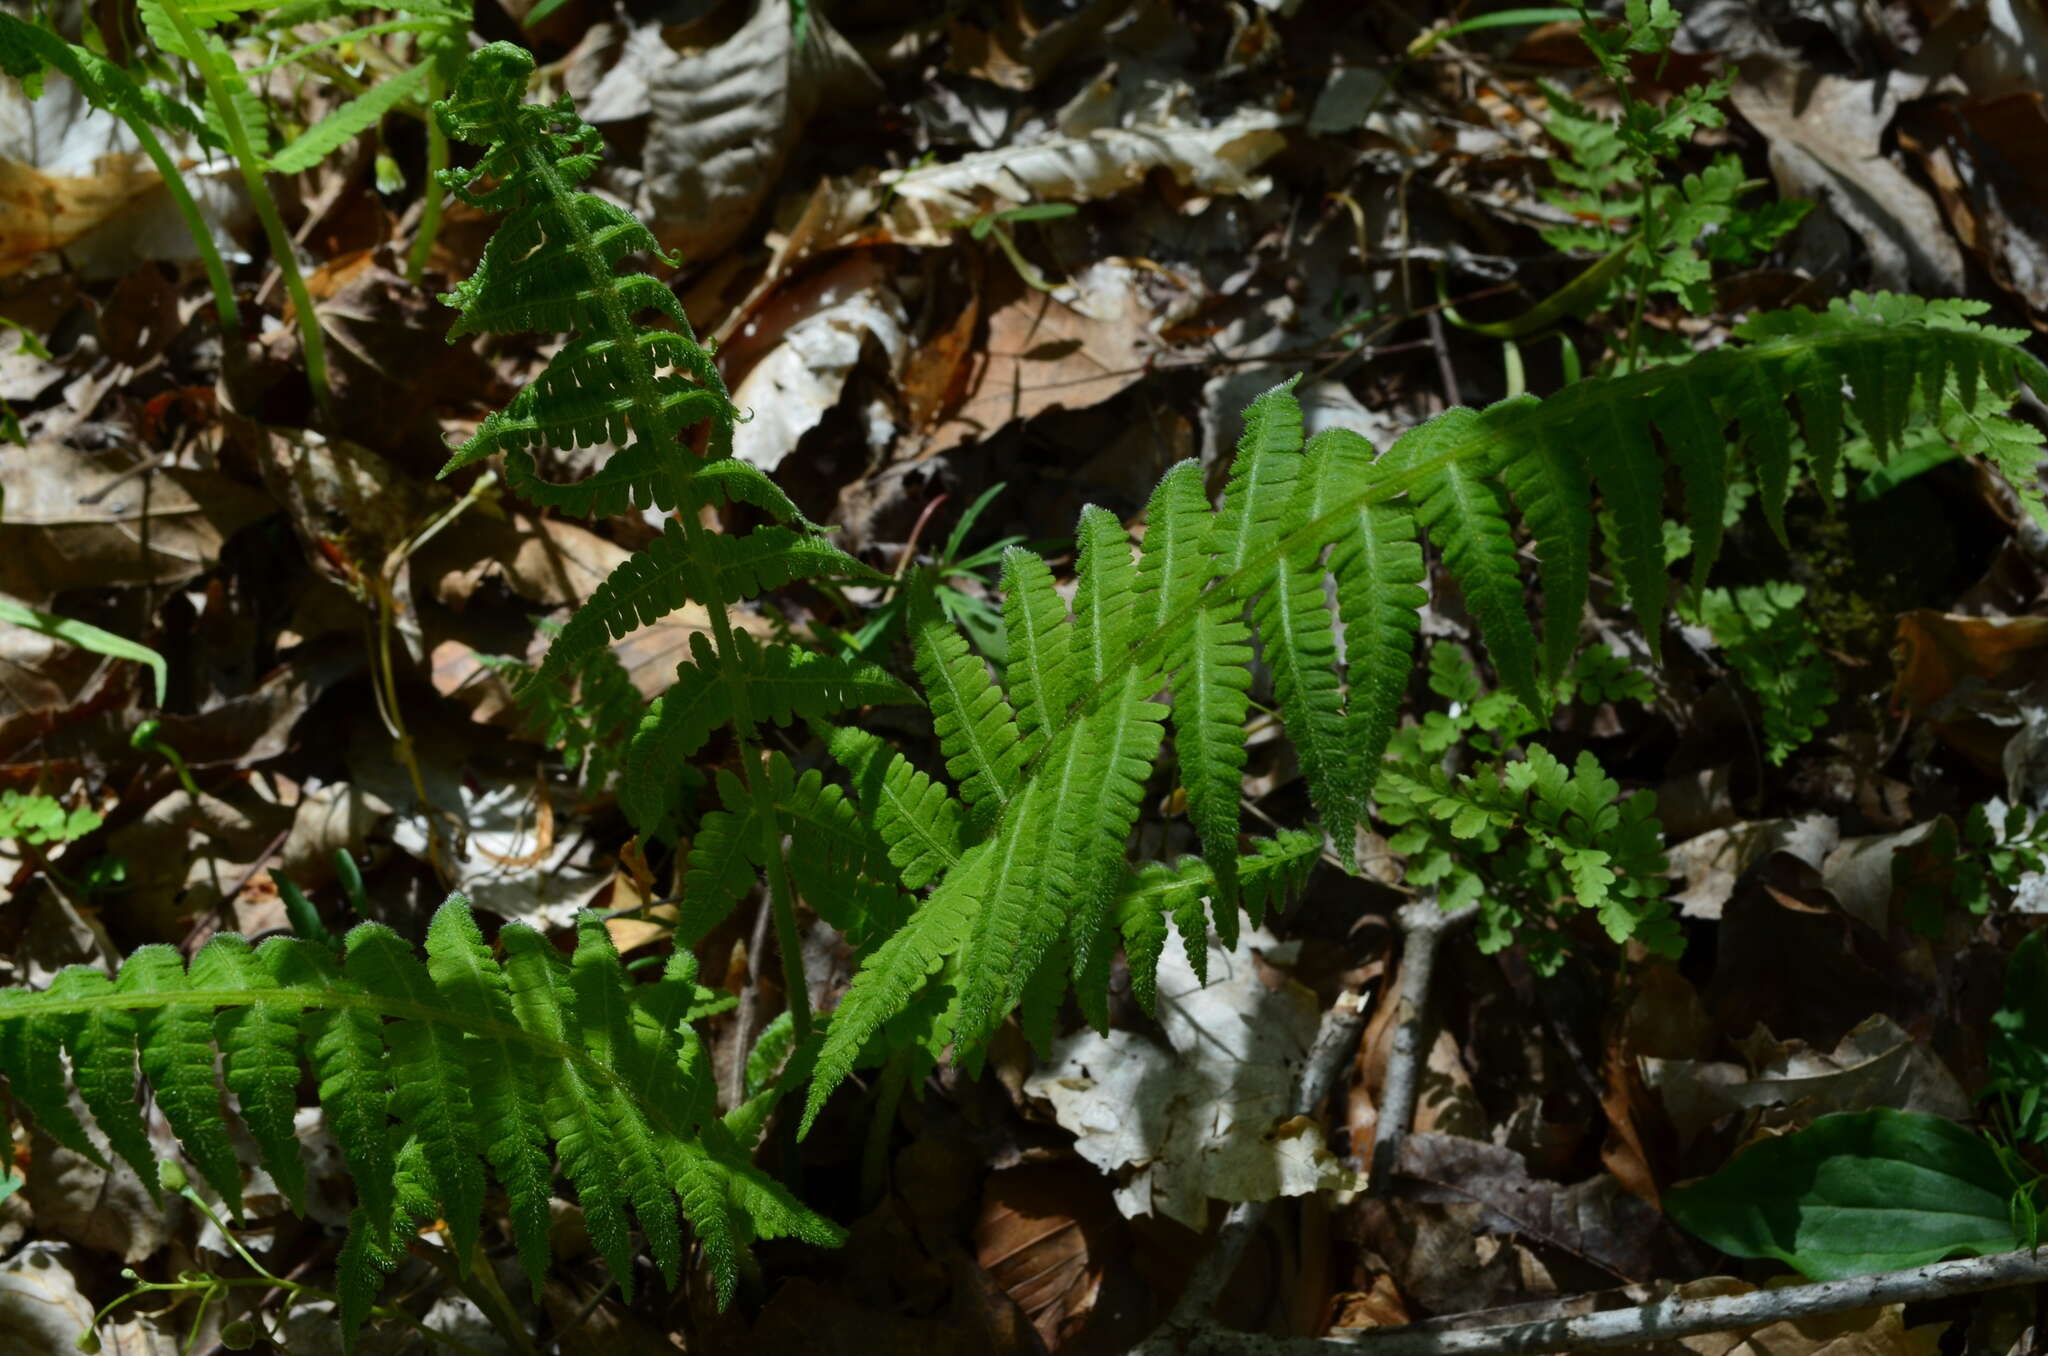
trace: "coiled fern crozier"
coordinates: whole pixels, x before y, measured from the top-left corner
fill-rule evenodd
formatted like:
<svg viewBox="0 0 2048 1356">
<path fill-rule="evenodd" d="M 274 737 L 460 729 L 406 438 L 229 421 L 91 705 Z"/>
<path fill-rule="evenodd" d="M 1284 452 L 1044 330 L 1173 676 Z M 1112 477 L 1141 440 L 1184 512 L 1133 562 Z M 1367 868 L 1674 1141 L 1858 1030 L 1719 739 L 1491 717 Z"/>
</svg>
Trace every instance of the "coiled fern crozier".
<svg viewBox="0 0 2048 1356">
<path fill-rule="evenodd" d="M 916 696 L 884 671 L 754 639 L 733 627 L 730 606 L 798 578 L 874 576 L 824 540 L 765 475 L 730 456 L 735 409 L 668 288 L 617 266 L 656 242 L 629 214 L 575 189 L 598 163 L 598 137 L 566 104 L 525 105 L 531 57 L 499 43 L 475 52 L 438 116 L 447 134 L 484 147 L 479 163 L 443 181 L 469 204 L 507 215 L 473 277 L 455 290 L 456 334 L 539 330 L 572 334 L 536 383 L 481 424 L 447 469 L 502 454 L 509 484 L 538 504 L 580 514 L 654 505 L 675 514 L 661 538 L 620 567 L 562 629 L 527 689 L 538 704 L 594 674 L 609 705 L 617 687 L 602 658 L 609 640 L 695 600 L 711 625 L 626 747 L 621 802 L 649 836 L 673 836 L 684 763 L 727 727 L 736 748 L 689 853 L 682 941 L 699 936 L 765 875 L 787 974 L 797 1053 L 772 1087 L 721 1117 L 693 1021 L 719 1006 L 680 947 L 657 983 L 629 983 L 600 920 L 586 916 L 566 961 L 535 931 L 508 925 L 492 949 L 459 899 L 432 920 L 424 963 L 391 930 L 368 923 L 349 934 L 342 960 L 308 940 L 215 938 L 186 965 L 170 947 L 143 947 L 112 977 L 74 966 L 43 992 L 0 992 L 0 1065 L 18 1102 L 64 1144 L 91 1155 L 97 1142 L 68 1107 L 74 1086 L 112 1150 L 154 1180 L 136 1094 L 137 1062 L 190 1159 L 233 1206 L 242 1192 L 221 1082 L 284 1193 L 304 1193 L 292 1118 L 307 1069 L 361 1194 L 339 1270 L 350 1337 L 417 1222 L 441 1218 L 464 1267 L 473 1264 L 488 1181 L 503 1189 L 518 1251 L 536 1285 L 547 1264 L 547 1202 L 557 1165 L 575 1189 L 600 1252 L 626 1286 L 634 1222 L 672 1282 L 688 1219 L 725 1299 L 749 1237 L 790 1235 L 829 1244 L 838 1233 L 751 1165 L 749 1150 L 777 1096 L 809 1073 L 805 1126 L 864 1057 L 974 1055 L 1013 1009 L 1042 1041 L 1071 983 L 1087 1018 L 1105 1024 L 1111 953 L 1120 944 L 1147 1005 L 1172 919 L 1199 966 L 1208 924 L 1226 937 L 1303 882 L 1329 836 L 1345 848 L 1369 804 L 1412 666 L 1430 542 L 1476 617 L 1501 682 L 1535 712 L 1571 662 L 1589 589 L 1595 495 L 1614 518 L 1619 572 L 1655 652 L 1668 592 L 1662 528 L 1668 462 L 1677 469 L 1699 586 L 1715 558 L 1738 449 L 1778 530 L 1796 474 L 1831 494 L 1846 432 L 1893 454 L 1915 407 L 1983 412 L 1979 445 L 2036 513 L 2037 437 L 1991 413 L 2023 384 L 2048 391 L 2048 369 L 2019 349 L 2020 334 L 1973 325 L 1970 305 L 1876 296 L 1754 318 L 1731 345 L 1684 362 L 1437 417 L 1381 451 L 1342 429 L 1308 441 L 1289 385 L 1256 400 L 1218 506 L 1194 463 L 1174 467 L 1153 495 L 1141 541 L 1100 507 L 1083 511 L 1072 609 L 1043 558 L 1012 549 L 1003 576 L 1009 658 L 1000 683 L 934 606 L 913 617 L 916 665 L 952 784 L 932 777 L 867 729 L 827 723 L 836 712 Z M 1541 791 L 1544 835 L 1613 936 L 1660 937 L 1655 891 L 1616 888 L 1612 793 L 1565 795 L 1561 764 L 1533 765 L 1511 791 Z M 1324 830 L 1243 839 L 1239 809 L 1256 644 Z M 821 1034 L 809 1034 L 791 885 L 862 953 L 856 980 Z M 1133 865 L 1126 843 L 1169 735 L 1202 857 Z M 758 751 L 759 725 L 803 720 L 847 775 L 845 785 Z M 544 480 L 534 450 L 607 442 L 618 449 L 585 481 Z M 699 510 L 742 501 L 775 521 L 742 536 L 711 531 Z M 1531 620 L 1516 524 L 1535 549 L 1541 628 Z"/>
</svg>

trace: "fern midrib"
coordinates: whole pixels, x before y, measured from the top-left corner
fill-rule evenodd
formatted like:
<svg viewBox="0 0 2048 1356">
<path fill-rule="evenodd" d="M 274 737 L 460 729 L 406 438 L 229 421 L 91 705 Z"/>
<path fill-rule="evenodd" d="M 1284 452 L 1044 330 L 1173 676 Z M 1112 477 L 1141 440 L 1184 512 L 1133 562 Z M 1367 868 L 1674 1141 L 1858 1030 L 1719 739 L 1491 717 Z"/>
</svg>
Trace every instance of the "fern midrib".
<svg viewBox="0 0 2048 1356">
<path fill-rule="evenodd" d="M 568 247 L 582 261 L 596 297 L 608 338 L 617 344 L 638 409 L 650 422 L 657 455 L 667 443 L 675 443 L 670 469 L 686 551 L 697 564 L 698 578 L 708 580 L 716 596 L 700 600 L 710 618 L 719 666 L 730 695 L 735 751 L 760 823 L 761 846 L 795 1035 L 800 1042 L 812 1029 L 800 941 L 796 934 L 779 828 L 767 780 L 752 749 L 756 729 L 716 563 L 704 539 L 705 529 L 687 506 L 688 465 L 673 458 L 689 457 L 660 397 L 651 357 L 639 342 L 612 267 L 605 259 L 593 232 L 570 206 L 571 189 L 539 146 L 528 136 L 516 148 L 517 158 L 558 206 L 569 231 Z M 721 422 L 730 418 L 729 408 L 721 408 L 712 416 Z"/>
<path fill-rule="evenodd" d="M 1576 394 L 1569 390 L 1484 427 L 1483 433 L 1452 444 L 1434 456 L 1377 480 L 1360 492 L 1339 498 L 1333 505 L 1244 559 L 1237 568 L 1214 578 L 1203 592 L 1173 610 L 1113 661 L 1109 670 L 1087 688 L 1067 711 L 1053 714 L 1044 740 L 1019 772 L 1020 783 L 1030 777 L 1098 706 L 1104 694 L 1116 690 L 1128 676 L 1154 670 L 1197 612 L 1225 605 L 1244 606 L 1247 600 L 1237 589 L 1270 573 L 1280 560 L 1324 538 L 1346 518 L 1366 508 L 1398 498 L 1447 466 L 1478 454 L 1521 427 L 1541 422 Z M 1659 391 L 1674 378 L 1696 379 L 1712 375 L 1713 366 L 1760 361 L 1798 351 L 1896 343 L 1900 326 L 1884 326 L 1868 330 L 1774 337 L 1736 349 L 1724 348 L 1680 365 L 1656 368 L 1611 381 L 1600 392 L 1601 401 L 1641 400 Z M 2025 384 L 2038 390 L 2048 388 L 2048 367 L 2021 349 L 2012 355 L 2025 368 Z M 989 838 L 1001 832 L 1015 806 L 1027 798 L 1018 796 L 1003 804 L 989 830 Z"/>
</svg>

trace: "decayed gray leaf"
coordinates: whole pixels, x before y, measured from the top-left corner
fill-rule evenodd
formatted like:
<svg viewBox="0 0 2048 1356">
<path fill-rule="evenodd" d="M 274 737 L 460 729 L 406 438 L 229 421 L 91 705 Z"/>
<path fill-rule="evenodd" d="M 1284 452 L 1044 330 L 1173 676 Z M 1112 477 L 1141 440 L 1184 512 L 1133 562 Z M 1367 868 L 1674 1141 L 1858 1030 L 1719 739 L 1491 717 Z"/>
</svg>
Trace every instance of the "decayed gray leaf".
<svg viewBox="0 0 2048 1356">
<path fill-rule="evenodd" d="M 646 70 L 647 104 L 651 116 L 644 156 L 644 215 L 663 244 L 695 261 L 717 254 L 737 239 L 773 188 L 808 119 L 828 102 L 854 91 L 876 96 L 880 83 L 814 4 L 809 10 L 807 40 L 795 47 L 789 0 L 760 0 L 747 22 L 723 44 L 659 65 L 644 39 L 631 48 L 637 68 Z M 624 94 L 613 91 L 610 102 L 631 108 Z"/>
<path fill-rule="evenodd" d="M 1672 873 L 1684 887 L 1671 897 L 1686 918 L 1719 919 L 1741 876 L 1770 853 L 1784 850 L 1818 869 L 1841 840 L 1837 823 L 1831 816 L 1810 815 L 1795 819 L 1747 821 L 1709 830 L 1674 846 L 1668 852 Z"/>
<path fill-rule="evenodd" d="M 166 468 L 121 479 L 122 468 L 59 445 L 45 443 L 8 451 L 0 460 L 0 495 L 4 495 L 4 513 L 0 513 L 0 591 L 37 606 L 61 590 L 180 582 L 213 567 L 225 538 L 273 509 L 266 496 L 222 475 L 192 470 Z"/>
<path fill-rule="evenodd" d="M 1901 100 L 1923 93 L 1928 81 L 1896 71 L 1865 82 L 1823 74 L 1765 56 L 1745 61 L 1731 96 L 1735 108 L 1769 140 L 1771 166 L 1785 196 L 1821 200 L 1860 238 L 1870 256 L 1873 288 L 1957 296 L 1967 290 L 1963 256 L 1934 199 L 1883 152 L 1881 141 Z"/>
<path fill-rule="evenodd" d="M 900 203 L 892 215 L 892 236 L 911 243 L 943 244 L 958 224 L 990 209 L 999 210 L 1029 202 L 1083 202 L 1114 195 L 1137 185 L 1154 169 L 1166 169 L 1180 183 L 1204 193 L 1260 197 L 1271 183 L 1253 172 L 1284 145 L 1280 114 L 1256 108 L 1242 110 L 1212 127 L 1189 124 L 1103 128 L 1078 136 L 1064 136 L 967 155 L 960 159 L 884 176 Z"/>
<path fill-rule="evenodd" d="M 129 1164 L 109 1153 L 109 1170 L 35 1132 L 32 1142 L 36 1157 L 35 1170 L 27 1174 L 23 1194 L 34 1211 L 37 1231 L 45 1237 L 58 1237 L 134 1265 L 154 1254 L 172 1238 L 172 1225 Z"/>
<path fill-rule="evenodd" d="M 95 1307 L 79 1286 L 77 1275 L 81 1259 L 71 1246 L 34 1241 L 0 1267 L 0 1351 L 27 1356 L 75 1352 L 75 1340 L 91 1326 Z M 180 1343 L 151 1317 L 104 1322 L 97 1328 L 104 1356 L 176 1356 Z"/>
<path fill-rule="evenodd" d="M 1688 1144 L 1720 1118 L 1739 1112 L 1769 1109 L 1768 1123 L 1782 1127 L 1804 1125 L 1823 1114 L 1889 1107 L 1961 1119 L 1970 1116 L 1971 1101 L 1947 1066 L 1886 1015 L 1874 1015 L 1845 1035 L 1832 1053 L 1816 1051 L 1801 1041 L 1779 1042 L 1760 1027 L 1742 1047 L 1749 1068 L 1731 1062 L 1644 1059 L 1644 1081 L 1659 1093 L 1683 1143 Z"/>
<path fill-rule="evenodd" d="M 1355 1176 L 1325 1147 L 1320 1126 L 1288 1114 L 1296 1081 L 1319 1022 L 1314 993 L 1289 979 L 1270 989 L 1259 974 L 1254 949 L 1270 956 L 1282 950 L 1269 933 L 1246 932 L 1235 952 L 1209 940 L 1209 986 L 1198 984 L 1179 944 L 1170 944 L 1158 968 L 1158 1014 L 1171 1050 L 1131 1031 L 1083 1032 L 1057 1042 L 1051 1058 L 1025 1083 L 1026 1094 L 1049 1102 L 1059 1123 L 1077 1135 L 1076 1151 L 1103 1171 L 1124 1176 L 1114 1198 L 1125 1216 L 1160 1213 L 1199 1229 L 1206 1225 L 1210 1200 L 1260 1200 L 1352 1185 Z"/>
<path fill-rule="evenodd" d="M 1531 1177 L 1522 1155 L 1509 1148 L 1451 1135 L 1420 1132 L 1404 1139 L 1399 1164 L 1405 1198 L 1440 1204 L 1472 1203 L 1482 1207 L 1478 1225 L 1490 1234 L 1520 1236 L 1557 1247 L 1629 1280 L 1649 1280 L 1656 1270 L 1653 1248 L 1661 1232 L 1661 1216 L 1653 1206 L 1627 1192 L 1613 1176 L 1605 1174 L 1571 1185 Z"/>
<path fill-rule="evenodd" d="M 736 405 L 751 416 L 734 431 L 734 455 L 772 473 L 800 439 L 838 404 L 849 377 L 870 341 L 879 347 L 892 373 L 899 371 L 909 347 L 908 321 L 901 298 L 872 252 L 862 252 L 839 263 L 810 287 L 806 311 L 783 331 L 778 342 L 751 367 L 732 394 Z M 895 421 L 885 415 L 869 420 L 871 448 L 880 452 L 896 435 Z"/>
</svg>

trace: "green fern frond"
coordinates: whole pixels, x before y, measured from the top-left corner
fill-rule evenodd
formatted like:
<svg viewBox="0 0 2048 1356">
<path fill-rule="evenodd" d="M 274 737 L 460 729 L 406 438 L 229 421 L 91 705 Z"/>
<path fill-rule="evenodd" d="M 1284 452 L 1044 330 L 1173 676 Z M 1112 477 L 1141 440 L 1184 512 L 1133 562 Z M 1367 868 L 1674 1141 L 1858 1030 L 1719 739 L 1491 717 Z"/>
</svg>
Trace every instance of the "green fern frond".
<svg viewBox="0 0 2048 1356">
<path fill-rule="evenodd" d="M 960 783 L 960 791 L 977 827 L 985 825 L 1009 804 L 1026 752 L 1012 706 L 989 676 L 985 663 L 934 607 L 919 606 L 913 619 L 917 669 L 934 715 L 935 729 L 951 775 Z"/>
<path fill-rule="evenodd" d="M 150 1182 L 156 1167 L 134 1111 L 132 1080 L 136 1061 L 190 1160 L 238 1214 L 243 1176 L 224 1113 L 224 1082 L 268 1169 L 296 1200 L 306 1179 L 290 1129 L 302 1059 L 309 1064 L 362 1196 L 340 1264 L 350 1342 L 411 1224 L 441 1215 L 465 1266 L 473 1255 L 488 1181 L 504 1189 L 521 1257 L 537 1286 L 547 1263 L 547 1201 L 556 1162 L 575 1187 L 599 1250 L 628 1287 L 635 1221 L 671 1282 L 681 1262 L 679 1207 L 701 1238 L 734 1240 L 790 1234 L 830 1243 L 838 1232 L 757 1172 L 714 1118 L 708 1066 L 685 1023 L 721 1006 L 678 959 L 658 985 L 631 985 L 598 917 L 583 917 L 575 957 L 566 963 L 540 934 L 514 924 L 501 932 L 502 962 L 488 948 L 459 897 L 434 915 L 423 960 L 390 929 L 366 923 L 349 934 L 345 962 L 295 938 L 274 938 L 252 949 L 240 936 L 215 937 L 187 967 L 170 947 L 146 947 L 129 957 L 114 980 L 79 966 L 61 973 L 48 991 L 0 990 L 0 1066 L 16 1099 L 56 1137 L 92 1154 L 94 1145 L 65 1103 L 67 1055 L 84 1101 L 115 1151 Z M 736 1284 L 737 1253 L 723 1252 L 712 1272 L 722 1299 Z"/>
<path fill-rule="evenodd" d="M 1132 799 L 1148 774 L 1161 714 L 1150 699 L 1161 685 L 1222 932 L 1238 861 L 1237 810 L 1251 638 L 1260 644 L 1315 807 L 1347 845 L 1407 685 L 1424 577 L 1419 538 L 1433 541 L 1474 615 L 1503 684 L 1535 712 L 1572 657 L 1590 567 L 1588 541 L 1596 491 L 1616 526 L 1623 575 L 1647 635 L 1656 636 L 1668 591 L 1662 549 L 1667 484 L 1659 444 L 1678 465 L 1704 576 L 1717 546 L 1730 440 L 1746 447 L 1779 507 L 1789 487 L 1793 436 L 1838 437 L 1842 417 L 1820 392 L 1848 388 L 1848 413 L 1882 446 L 1897 446 L 1914 390 L 1975 405 L 2010 399 L 2020 382 L 2048 391 L 2048 369 L 2016 346 L 2019 335 L 1974 327 L 1966 311 L 1859 296 L 1826 311 L 1751 322 L 1739 342 L 1678 364 L 1578 383 L 1547 402 L 1524 396 L 1481 411 L 1453 409 L 1406 435 L 1379 457 L 1351 435 L 1332 435 L 1303 453 L 1299 410 L 1284 386 L 1256 400 L 1219 509 L 1208 511 L 1194 468 L 1175 468 L 1160 485 L 1132 589 L 1135 604 L 1090 632 L 1090 573 L 1128 571 L 1129 550 L 1112 518 L 1086 514 L 1077 619 L 1067 624 L 1037 567 L 1013 555 L 1007 616 L 1027 651 L 1072 626 L 1080 691 L 1049 704 L 1043 694 L 1069 671 L 1033 652 L 1011 680 L 1024 717 L 953 630 L 931 617 L 918 630 L 920 665 L 951 771 L 971 809 L 968 847 L 903 930 L 867 955 L 821 1052 L 811 1096 L 812 1115 L 875 1034 L 938 978 L 963 1056 L 1029 991 L 1042 1013 L 1039 968 L 1062 954 L 1094 983 L 1103 865 L 1119 869 Z M 1611 932 L 1669 942 L 1656 909 L 1605 881 L 1602 846 L 1554 834 L 1563 870 Z M 1544 641 L 1538 646 L 1516 524 L 1532 539 L 1544 588 Z M 1157 946 L 1157 921 L 1114 914 L 1129 948 Z M 1198 904 L 1181 891 L 1175 906 L 1183 928 L 1200 928 Z M 1344 632 L 1342 664 L 1325 591 L 1332 579 Z M 1481 832 L 1485 817 L 1449 825 Z"/>
<path fill-rule="evenodd" d="M 676 683 L 651 705 L 624 750 L 621 804 L 637 829 L 649 838 L 671 837 L 678 810 L 676 769 L 705 745 L 714 731 L 732 719 L 729 679 L 708 638 L 701 632 L 691 635 L 692 660 L 678 666 Z M 799 720 L 817 720 L 862 706 L 915 703 L 915 694 L 879 667 L 779 644 L 762 645 L 745 632 L 734 632 L 732 670 L 748 688 L 752 716 L 783 726 Z"/>
<path fill-rule="evenodd" d="M 1128 874 L 1117 895 L 1114 916 L 1130 963 L 1133 995 L 1148 1014 L 1155 1010 L 1158 963 L 1164 949 L 1169 918 L 1181 933 L 1191 968 L 1206 983 L 1207 947 L 1201 901 L 1213 895 L 1216 876 L 1203 860 L 1188 856 L 1176 863 L 1150 862 Z M 1285 830 L 1274 838 L 1257 840 L 1233 864 L 1241 902 L 1256 926 L 1269 904 L 1299 892 L 1320 856 L 1321 843 L 1316 834 Z M 1222 909 L 1217 907 L 1219 931 Z"/>
<path fill-rule="evenodd" d="M 965 851 L 966 813 L 942 785 L 914 767 L 871 732 L 839 726 L 826 733 L 828 750 L 853 778 L 857 802 L 868 809 L 904 888 L 912 890 L 923 888 L 959 862 Z"/>
</svg>

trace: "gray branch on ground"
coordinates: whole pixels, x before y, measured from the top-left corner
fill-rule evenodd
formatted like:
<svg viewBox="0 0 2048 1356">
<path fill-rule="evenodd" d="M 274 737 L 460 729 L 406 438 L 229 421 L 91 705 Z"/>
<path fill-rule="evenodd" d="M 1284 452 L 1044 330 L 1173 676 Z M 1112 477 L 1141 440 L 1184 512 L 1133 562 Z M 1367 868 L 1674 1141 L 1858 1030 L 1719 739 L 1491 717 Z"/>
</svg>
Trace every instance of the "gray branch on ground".
<svg viewBox="0 0 2048 1356">
<path fill-rule="evenodd" d="M 1177 1331 L 1178 1344 L 1150 1349 L 1179 1356 L 1493 1356 L 1497 1353 L 1553 1353 L 1632 1345 L 1710 1333 L 1752 1330 L 1775 1323 L 1900 1303 L 1932 1300 L 2048 1281 L 2048 1250 L 2024 1250 L 1904 1270 L 1718 1297 L 1691 1299 L 1669 1297 L 1641 1305 L 1574 1316 L 1479 1327 L 1459 1327 L 1455 1318 L 1414 1325 L 1357 1331 L 1349 1336 L 1285 1339 L 1238 1333 L 1207 1322 Z"/>
<path fill-rule="evenodd" d="M 1393 1183 L 1401 1146 L 1412 1124 L 1419 1086 L 1419 1071 L 1425 1062 L 1431 1034 L 1426 1012 L 1436 959 L 1444 937 L 1477 916 L 1478 905 L 1470 905 L 1445 913 L 1432 892 L 1401 908 L 1399 918 L 1403 938 L 1396 1030 L 1381 1086 L 1367 1190 L 1374 1195 L 1384 1195 Z"/>
</svg>

